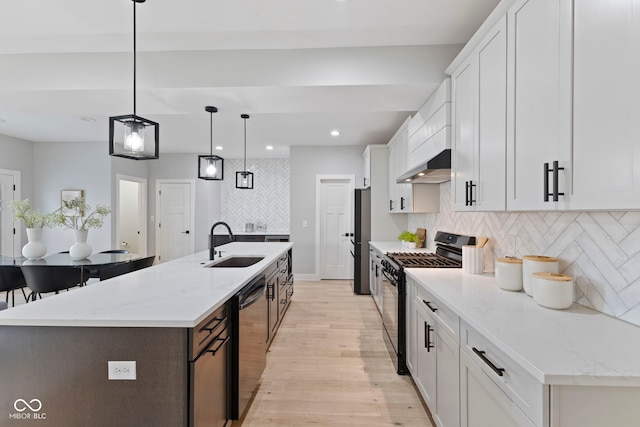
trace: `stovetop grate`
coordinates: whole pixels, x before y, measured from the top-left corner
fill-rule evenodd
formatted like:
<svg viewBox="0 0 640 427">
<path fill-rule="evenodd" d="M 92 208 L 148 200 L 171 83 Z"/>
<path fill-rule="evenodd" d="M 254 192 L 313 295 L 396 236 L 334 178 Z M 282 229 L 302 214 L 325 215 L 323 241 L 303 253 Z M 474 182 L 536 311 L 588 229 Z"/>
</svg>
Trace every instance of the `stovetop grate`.
<svg viewBox="0 0 640 427">
<path fill-rule="evenodd" d="M 461 268 L 461 262 L 435 253 L 427 253 L 419 252 L 415 253 L 407 252 L 391 252 L 386 255 L 402 267 L 405 268 Z"/>
</svg>

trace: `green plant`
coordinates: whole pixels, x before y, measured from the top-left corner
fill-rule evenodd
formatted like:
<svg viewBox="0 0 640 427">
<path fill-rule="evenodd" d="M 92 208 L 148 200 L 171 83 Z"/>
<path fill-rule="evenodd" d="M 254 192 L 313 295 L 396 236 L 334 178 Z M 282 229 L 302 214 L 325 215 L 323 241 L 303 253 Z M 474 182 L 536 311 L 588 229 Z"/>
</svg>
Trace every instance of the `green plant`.
<svg viewBox="0 0 640 427">
<path fill-rule="evenodd" d="M 419 242 L 419 239 L 417 235 L 408 231 L 404 231 L 398 236 L 398 240 L 402 241 L 411 242 Z"/>
<path fill-rule="evenodd" d="M 95 210 L 91 211 L 91 206 L 86 203 L 84 197 L 79 197 L 68 201 L 63 201 L 63 206 L 53 213 L 53 224 L 77 230 L 85 230 L 93 228 L 99 228 L 103 225 L 104 219 L 111 211 L 110 205 L 97 205 Z M 66 212 L 72 212 L 71 216 Z M 92 212 L 85 216 L 88 211 Z"/>
<path fill-rule="evenodd" d="M 13 211 L 13 215 L 14 219 L 23 221 L 26 228 L 43 228 L 52 224 L 53 214 L 43 214 L 38 210 L 33 209 L 30 204 L 28 198 L 23 200 L 15 200 L 9 203 Z"/>
</svg>

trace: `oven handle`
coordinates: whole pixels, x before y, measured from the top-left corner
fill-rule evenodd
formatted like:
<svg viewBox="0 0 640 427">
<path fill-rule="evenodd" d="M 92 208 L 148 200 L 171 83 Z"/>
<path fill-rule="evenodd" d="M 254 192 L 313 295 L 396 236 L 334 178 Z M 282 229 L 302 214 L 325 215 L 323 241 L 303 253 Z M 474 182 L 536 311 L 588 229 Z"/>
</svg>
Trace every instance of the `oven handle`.
<svg viewBox="0 0 640 427">
<path fill-rule="evenodd" d="M 385 277 L 392 285 L 397 287 L 397 279 L 389 275 L 389 273 L 383 269 L 382 268 L 382 272 Z"/>
</svg>

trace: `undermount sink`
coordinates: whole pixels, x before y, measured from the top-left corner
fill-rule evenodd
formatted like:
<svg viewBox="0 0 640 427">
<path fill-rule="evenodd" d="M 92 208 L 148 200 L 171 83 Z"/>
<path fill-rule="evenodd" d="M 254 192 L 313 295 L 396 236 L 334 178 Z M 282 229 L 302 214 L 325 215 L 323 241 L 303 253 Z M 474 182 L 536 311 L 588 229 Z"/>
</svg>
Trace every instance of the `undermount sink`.
<svg viewBox="0 0 640 427">
<path fill-rule="evenodd" d="M 264 259 L 264 256 L 231 256 L 212 263 L 205 267 L 212 268 L 241 268 L 250 266 L 255 264 L 259 262 Z"/>
</svg>

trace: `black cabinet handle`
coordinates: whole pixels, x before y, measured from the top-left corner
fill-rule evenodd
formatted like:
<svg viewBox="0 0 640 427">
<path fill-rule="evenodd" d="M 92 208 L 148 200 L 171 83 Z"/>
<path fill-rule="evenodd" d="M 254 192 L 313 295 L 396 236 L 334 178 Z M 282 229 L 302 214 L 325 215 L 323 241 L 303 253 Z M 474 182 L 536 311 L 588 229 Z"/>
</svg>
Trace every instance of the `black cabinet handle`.
<svg viewBox="0 0 640 427">
<path fill-rule="evenodd" d="M 431 342 L 430 333 L 433 329 L 429 326 L 427 322 L 425 320 L 424 324 L 425 336 L 425 341 L 424 345 L 427 350 L 427 352 L 430 352 L 430 349 L 433 348 L 433 344 Z"/>
<path fill-rule="evenodd" d="M 273 284 L 269 284 L 268 286 L 267 284 L 267 299 L 269 299 L 272 301 L 276 300 L 275 299 L 275 287 Z"/>
<path fill-rule="evenodd" d="M 367 185 L 367 178 L 365 177 L 363 177 L 363 186 L 366 187 Z"/>
<path fill-rule="evenodd" d="M 212 356 L 215 356 L 218 351 L 229 341 L 231 336 L 229 335 L 225 338 L 217 338 L 216 341 L 221 341 L 215 349 L 208 350 L 208 352 L 212 354 Z"/>
<path fill-rule="evenodd" d="M 422 300 L 425 305 L 433 312 L 435 313 L 438 309 L 432 306 L 431 306 L 430 302 L 423 300 Z"/>
<path fill-rule="evenodd" d="M 182 234 L 190 234 L 190 231 L 188 230 L 184 231 L 183 230 Z"/>
<path fill-rule="evenodd" d="M 393 209 L 393 200 L 389 200 L 389 210 L 392 211 Z"/>
<path fill-rule="evenodd" d="M 554 161 L 550 170 L 549 163 L 543 163 L 544 181 L 544 202 L 548 202 L 551 195 L 553 201 L 557 202 L 559 196 L 565 196 L 564 192 L 559 192 L 559 171 L 564 169 L 564 167 L 559 167 L 559 161 Z M 553 188 L 551 193 L 549 193 L 549 175 L 550 171 L 552 174 L 552 184 Z"/>
<path fill-rule="evenodd" d="M 375 267 L 375 276 L 376 278 L 379 277 L 379 265 L 376 264 Z"/>
<path fill-rule="evenodd" d="M 400 198 L 400 202 L 401 206 L 400 209 L 403 210 L 405 209 L 404 203 L 405 199 L 406 198 L 402 197 Z"/>
<path fill-rule="evenodd" d="M 474 198 L 473 193 L 473 189 L 476 185 L 471 181 L 466 181 L 465 184 L 465 206 L 473 206 L 473 205 L 476 201 Z"/>
<path fill-rule="evenodd" d="M 485 352 L 477 349 L 478 348 L 473 347 L 472 349 L 475 354 L 479 357 L 499 376 L 503 376 L 505 371 L 504 367 L 503 369 L 498 367 L 494 364 L 485 356 Z"/>
</svg>

